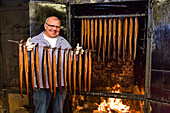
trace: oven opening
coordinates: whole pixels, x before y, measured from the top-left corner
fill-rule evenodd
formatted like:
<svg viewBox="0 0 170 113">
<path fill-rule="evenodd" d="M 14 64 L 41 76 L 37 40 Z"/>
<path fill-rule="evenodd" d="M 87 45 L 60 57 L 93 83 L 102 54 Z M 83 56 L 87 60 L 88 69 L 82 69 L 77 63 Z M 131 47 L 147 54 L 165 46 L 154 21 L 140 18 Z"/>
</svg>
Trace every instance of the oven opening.
<svg viewBox="0 0 170 113">
<path fill-rule="evenodd" d="M 88 88 L 89 82 L 88 80 L 87 85 L 84 80 L 84 76 L 82 76 L 82 90 L 75 95 L 72 95 L 72 107 L 73 111 L 85 112 L 89 112 L 93 111 L 94 113 L 107 112 L 113 113 L 118 112 L 124 113 L 125 112 L 129 113 L 134 111 L 142 113 L 143 111 L 143 106 L 145 90 L 145 85 L 146 51 L 146 46 L 147 24 L 147 2 L 141 2 L 137 1 L 135 2 L 122 2 L 97 4 L 75 4 L 71 5 L 71 38 L 72 45 L 76 47 L 76 44 L 79 43 L 84 50 L 91 50 L 92 54 L 92 68 L 90 82 L 91 88 L 89 92 Z M 82 66 L 83 72 L 84 73 L 86 69 Z M 83 56 L 83 61 L 85 60 L 85 56 Z M 86 79 L 89 80 L 88 76 Z"/>
</svg>

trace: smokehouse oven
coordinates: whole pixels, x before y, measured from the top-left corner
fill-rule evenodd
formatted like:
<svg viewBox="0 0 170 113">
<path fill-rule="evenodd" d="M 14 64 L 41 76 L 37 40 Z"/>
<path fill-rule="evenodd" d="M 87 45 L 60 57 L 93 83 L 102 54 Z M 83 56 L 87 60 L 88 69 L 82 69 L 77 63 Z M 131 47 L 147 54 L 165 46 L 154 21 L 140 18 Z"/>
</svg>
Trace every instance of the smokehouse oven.
<svg viewBox="0 0 170 113">
<path fill-rule="evenodd" d="M 78 42 L 85 52 L 82 56 L 82 75 L 80 80 L 79 75 L 79 66 L 77 72 L 77 83 L 76 91 L 72 93 L 72 111 L 100 113 L 106 112 L 121 113 L 142 113 L 150 111 L 150 106 L 148 100 L 150 93 L 150 54 L 151 48 L 152 26 L 152 10 L 150 1 L 144 0 L 140 1 L 136 0 L 130 1 L 122 0 L 124 1 L 112 1 L 108 0 L 100 1 L 91 1 L 89 2 L 81 0 L 69 4 L 68 17 L 68 26 L 69 34 L 68 38 L 72 45 L 76 47 Z M 91 55 L 91 59 L 89 63 L 89 55 Z"/>
<path fill-rule="evenodd" d="M 151 87 L 151 57 L 153 30 L 153 13 L 152 6 L 153 4 L 151 0 L 68 0 L 70 1 L 63 0 L 59 1 L 54 1 L 58 4 L 65 4 L 64 8 L 66 9 L 65 14 L 59 14 L 59 16 L 66 18 L 67 22 L 63 22 L 61 18 L 61 23 L 67 25 L 66 32 L 67 36 L 66 38 L 73 47 L 69 51 L 73 53 L 72 61 L 70 56 L 68 54 L 68 59 L 63 59 L 66 61 L 64 69 L 68 70 L 64 74 L 64 81 L 68 84 L 66 88 L 71 102 L 71 111 L 83 113 L 123 113 L 148 113 L 152 111 L 152 107 L 156 107 L 149 102 L 156 102 L 166 104 L 168 103 L 164 101 L 158 101 L 151 98 L 150 85 Z M 74 49 L 78 46 L 82 47 L 77 58 Z M 60 34 L 65 34 L 62 32 L 62 28 Z M 30 22 L 32 22 L 32 18 Z"/>
</svg>

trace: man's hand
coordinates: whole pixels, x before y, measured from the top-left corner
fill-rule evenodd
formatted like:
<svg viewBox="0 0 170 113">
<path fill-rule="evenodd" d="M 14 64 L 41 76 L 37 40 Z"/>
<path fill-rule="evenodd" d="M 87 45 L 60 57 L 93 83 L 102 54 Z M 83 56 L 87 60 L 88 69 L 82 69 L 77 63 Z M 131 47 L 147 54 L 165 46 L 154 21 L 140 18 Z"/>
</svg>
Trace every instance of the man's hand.
<svg viewBox="0 0 170 113">
<path fill-rule="evenodd" d="M 76 55 L 78 55 L 80 51 L 81 48 L 81 54 L 83 54 L 84 50 L 83 51 L 82 47 L 79 46 L 79 43 L 77 43 L 76 50 Z"/>
<path fill-rule="evenodd" d="M 35 45 L 34 44 L 30 42 L 31 38 L 32 37 L 29 37 L 26 42 L 26 45 L 27 51 L 31 51 Z"/>
</svg>

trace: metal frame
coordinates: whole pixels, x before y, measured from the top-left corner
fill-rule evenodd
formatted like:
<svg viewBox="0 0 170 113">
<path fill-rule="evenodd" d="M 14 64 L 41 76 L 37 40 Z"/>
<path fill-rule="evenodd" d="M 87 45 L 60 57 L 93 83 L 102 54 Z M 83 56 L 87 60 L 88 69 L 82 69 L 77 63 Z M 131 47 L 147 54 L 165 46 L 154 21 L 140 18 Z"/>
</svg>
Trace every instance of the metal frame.
<svg viewBox="0 0 170 113">
<path fill-rule="evenodd" d="M 150 102 L 149 104 L 148 100 L 150 97 L 150 92 L 151 76 L 151 61 L 152 51 L 151 53 L 152 49 L 152 45 L 153 33 L 153 11 L 152 4 L 152 0 L 149 0 L 148 3 L 148 21 L 147 25 L 148 23 L 147 32 L 147 43 L 146 58 L 146 66 L 145 81 L 145 107 L 147 111 L 144 112 L 149 113 L 150 111 Z"/>
</svg>

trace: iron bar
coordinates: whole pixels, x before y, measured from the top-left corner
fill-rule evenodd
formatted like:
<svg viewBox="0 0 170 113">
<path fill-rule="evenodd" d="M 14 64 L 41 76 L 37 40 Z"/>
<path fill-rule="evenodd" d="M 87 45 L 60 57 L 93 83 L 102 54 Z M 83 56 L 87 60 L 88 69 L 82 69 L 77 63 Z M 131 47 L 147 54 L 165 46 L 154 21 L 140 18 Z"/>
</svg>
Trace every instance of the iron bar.
<svg viewBox="0 0 170 113">
<path fill-rule="evenodd" d="M 154 28 L 153 27 L 153 11 L 152 7 L 151 3 L 152 5 L 152 0 L 149 0 L 148 5 L 149 6 L 148 9 L 148 20 L 147 25 L 148 23 L 147 30 L 147 40 L 146 47 L 147 45 L 146 50 L 146 66 L 145 70 L 146 68 L 145 77 L 145 99 L 146 97 L 145 109 L 148 110 L 143 112 L 146 113 L 150 112 L 150 103 L 148 103 L 148 98 L 150 98 L 151 93 L 150 89 L 151 83 L 151 69 L 152 65 L 151 67 L 152 62 L 151 64 L 152 58 L 152 46 L 153 32 L 152 33 L 150 29 Z"/>
<path fill-rule="evenodd" d="M 115 7 L 129 7 L 126 5 L 115 5 L 107 4 L 104 4 L 100 5 L 96 5 L 96 7 L 112 7 L 110 8 Z"/>
<path fill-rule="evenodd" d="M 92 0 L 88 1 L 88 0 L 87 1 L 79 0 L 73 0 L 68 3 L 72 5 L 79 4 L 83 4 L 96 3 L 105 3 L 118 2 L 130 2 L 143 1 L 147 1 L 145 0 L 113 0 L 107 1 L 109 0 L 103 0 L 105 1 L 101 0 L 97 1 L 98 0 Z"/>
<path fill-rule="evenodd" d="M 83 91 L 82 90 L 81 95 L 94 96 L 106 97 L 117 98 L 127 99 L 134 100 L 139 100 L 144 101 L 145 100 L 144 95 L 132 94 L 121 93 L 117 93 L 103 92 L 99 91 L 101 92 L 94 92 L 92 91 L 89 93 L 85 91 Z"/>
<path fill-rule="evenodd" d="M 19 41 L 11 40 L 7 40 L 10 42 L 19 44 Z"/>
<path fill-rule="evenodd" d="M 166 101 L 162 101 L 155 99 L 153 99 L 149 98 L 148 101 L 149 102 L 162 104 L 166 105 L 170 105 L 170 102 Z"/>
<path fill-rule="evenodd" d="M 95 15 L 91 16 L 74 16 L 74 18 L 82 19 L 83 18 L 110 18 L 123 17 L 137 17 L 146 16 L 146 14 L 127 14 L 123 15 L 97 15 L 93 16 Z"/>
<path fill-rule="evenodd" d="M 7 40 L 10 42 L 14 43 L 19 44 L 19 41 L 11 40 Z M 60 49 L 55 47 L 54 48 L 47 46 L 38 46 L 41 47 L 48 47 L 50 49 L 55 49 L 53 48 L 58 49 Z M 91 50 L 91 52 L 96 52 L 96 50 Z M 64 50 L 66 49 L 62 49 L 60 50 Z M 23 42 L 22 44 L 24 44 Z M 34 44 L 34 43 L 33 42 L 33 44 Z"/>
<path fill-rule="evenodd" d="M 165 72 L 170 73 L 170 71 L 168 70 L 161 70 L 155 69 L 151 69 L 151 71 L 161 72 Z"/>
</svg>

